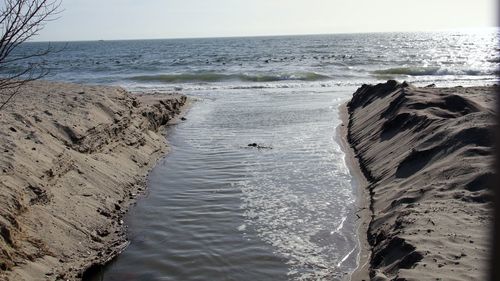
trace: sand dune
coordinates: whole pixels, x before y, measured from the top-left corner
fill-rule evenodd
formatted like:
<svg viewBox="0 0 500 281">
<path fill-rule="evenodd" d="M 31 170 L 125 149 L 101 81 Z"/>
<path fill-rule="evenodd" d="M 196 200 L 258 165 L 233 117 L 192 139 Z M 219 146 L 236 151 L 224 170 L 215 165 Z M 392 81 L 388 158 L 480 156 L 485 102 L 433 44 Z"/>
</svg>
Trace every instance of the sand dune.
<svg viewBox="0 0 500 281">
<path fill-rule="evenodd" d="M 111 259 L 126 246 L 123 228 L 122 216 L 129 205 L 144 188 L 144 177 L 152 166 L 168 149 L 162 131 L 163 126 L 172 121 L 186 101 L 186 97 L 178 95 L 154 95 L 134 96 L 119 88 L 46 82 L 34 82 L 27 85 L 11 104 L 0 113 L 0 147 L 2 154 L 0 161 L 0 280 L 70 280 L 79 279 L 87 268 Z"/>
<path fill-rule="evenodd" d="M 367 189 L 370 195 L 371 218 L 367 235 L 371 250 L 371 257 L 368 265 L 372 280 L 486 280 L 485 276 L 490 243 L 491 195 L 488 188 L 494 174 L 492 166 L 494 160 L 492 151 L 493 139 L 495 89 L 491 87 L 418 88 L 408 84 L 389 81 L 375 86 L 364 85 L 356 91 L 348 105 L 349 120 L 347 137 L 359 162 L 360 167 L 368 181 Z"/>
</svg>

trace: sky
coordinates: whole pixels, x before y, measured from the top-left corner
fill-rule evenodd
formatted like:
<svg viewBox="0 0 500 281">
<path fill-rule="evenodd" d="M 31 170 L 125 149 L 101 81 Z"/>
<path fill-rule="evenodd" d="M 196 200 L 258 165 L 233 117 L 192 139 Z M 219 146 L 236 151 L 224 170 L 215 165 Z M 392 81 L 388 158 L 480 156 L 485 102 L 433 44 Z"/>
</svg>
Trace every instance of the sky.
<svg viewBox="0 0 500 281">
<path fill-rule="evenodd" d="M 35 39 L 37 41 L 61 41 L 172 38 L 247 36 L 270 35 L 313 34 L 405 31 L 427 31 L 497 26 L 497 0 L 311 0 L 62 0 L 62 12 L 57 20 L 49 22 Z"/>
</svg>

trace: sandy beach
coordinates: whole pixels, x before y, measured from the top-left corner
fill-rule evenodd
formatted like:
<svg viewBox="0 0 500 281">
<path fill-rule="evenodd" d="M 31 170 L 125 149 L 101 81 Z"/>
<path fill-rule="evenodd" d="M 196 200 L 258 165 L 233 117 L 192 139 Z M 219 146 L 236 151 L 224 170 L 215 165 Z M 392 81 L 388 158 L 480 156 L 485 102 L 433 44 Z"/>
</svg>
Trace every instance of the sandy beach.
<svg viewBox="0 0 500 281">
<path fill-rule="evenodd" d="M 406 83 L 389 82 L 376 85 L 364 85 L 356 91 L 347 106 L 348 116 L 347 139 L 352 148 L 353 155 L 366 179 L 365 190 L 369 197 L 366 214 L 362 220 L 368 222 L 366 233 L 369 246 L 368 254 L 361 257 L 361 267 L 352 280 L 366 280 L 369 274 L 371 280 L 486 280 L 488 258 L 490 246 L 491 192 L 488 188 L 494 174 L 492 166 L 494 159 L 492 151 L 496 87 L 468 87 L 436 88 L 432 85 L 420 88 Z"/>
<path fill-rule="evenodd" d="M 145 189 L 145 176 L 158 159 L 168 152 L 168 146 L 163 134 L 165 126 L 176 121 L 186 102 L 186 96 L 174 94 L 133 95 L 118 87 L 93 86 L 39 81 L 27 84 L 20 93 L 0 114 L 0 147 L 2 154 L 0 161 L 0 265 L 0 280 L 80 280 L 87 273 L 113 258 L 126 247 L 125 227 L 122 218 L 127 209 Z"/>
</svg>

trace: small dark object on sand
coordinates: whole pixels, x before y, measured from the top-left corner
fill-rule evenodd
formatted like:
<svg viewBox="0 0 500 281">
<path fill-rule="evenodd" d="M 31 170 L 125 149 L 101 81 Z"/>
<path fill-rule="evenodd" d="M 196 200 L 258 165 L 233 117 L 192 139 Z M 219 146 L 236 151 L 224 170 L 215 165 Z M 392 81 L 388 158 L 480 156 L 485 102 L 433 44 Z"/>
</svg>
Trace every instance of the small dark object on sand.
<svg viewBox="0 0 500 281">
<path fill-rule="evenodd" d="M 181 117 L 182 122 L 183 121 L 187 120 L 187 118 L 183 117 Z"/>
<path fill-rule="evenodd" d="M 257 143 L 252 143 L 247 145 L 250 147 L 257 147 L 258 146 Z"/>
</svg>

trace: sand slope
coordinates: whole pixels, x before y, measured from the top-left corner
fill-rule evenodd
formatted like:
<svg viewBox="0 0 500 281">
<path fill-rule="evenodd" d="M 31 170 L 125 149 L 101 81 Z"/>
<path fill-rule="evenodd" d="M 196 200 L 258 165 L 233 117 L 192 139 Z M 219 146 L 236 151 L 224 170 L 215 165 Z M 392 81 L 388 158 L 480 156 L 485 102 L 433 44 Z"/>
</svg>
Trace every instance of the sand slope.
<svg viewBox="0 0 500 281">
<path fill-rule="evenodd" d="M 364 85 L 356 91 L 348 105 L 349 118 L 348 139 L 359 161 L 362 170 L 369 182 L 367 188 L 370 192 L 372 217 L 367 234 L 372 253 L 369 266 L 372 280 L 485 280 L 489 245 L 490 201 L 490 192 L 487 188 L 493 175 L 493 156 L 492 152 L 495 96 L 493 87 L 418 88 L 411 85 L 389 81 L 375 86 Z"/>
<path fill-rule="evenodd" d="M 184 96 L 172 95 L 136 97 L 119 88 L 43 82 L 30 83 L 6 109 L 0 112 L 0 263 L 0 280 L 72 280 L 82 277 L 84 270 L 94 264 L 108 260 L 126 246 L 121 218 L 124 212 L 144 186 L 144 177 L 153 164 L 168 150 L 161 128 L 175 116 L 186 101 Z"/>
</svg>

